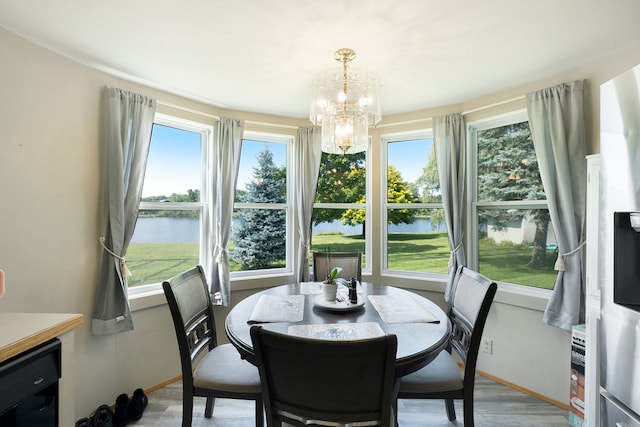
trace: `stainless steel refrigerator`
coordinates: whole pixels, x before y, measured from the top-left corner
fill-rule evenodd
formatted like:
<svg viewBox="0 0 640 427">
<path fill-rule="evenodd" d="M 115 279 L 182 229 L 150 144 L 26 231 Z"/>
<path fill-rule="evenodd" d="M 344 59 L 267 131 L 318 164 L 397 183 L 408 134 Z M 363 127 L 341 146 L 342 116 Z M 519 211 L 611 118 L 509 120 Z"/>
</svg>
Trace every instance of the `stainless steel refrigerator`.
<svg viewBox="0 0 640 427">
<path fill-rule="evenodd" d="M 599 284 L 601 292 L 600 351 L 600 425 L 608 427 L 640 427 L 640 65 L 601 85 L 601 135 L 600 146 L 601 158 L 599 226 L 600 230 L 599 271 Z"/>
</svg>

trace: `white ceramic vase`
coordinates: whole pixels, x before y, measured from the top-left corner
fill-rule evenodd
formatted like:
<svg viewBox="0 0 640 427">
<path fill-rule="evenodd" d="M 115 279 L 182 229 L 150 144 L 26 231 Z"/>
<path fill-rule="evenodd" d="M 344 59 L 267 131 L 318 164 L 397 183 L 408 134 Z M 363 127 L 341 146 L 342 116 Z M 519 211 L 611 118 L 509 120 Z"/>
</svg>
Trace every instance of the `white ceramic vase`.
<svg viewBox="0 0 640 427">
<path fill-rule="evenodd" d="M 338 288 L 337 284 L 323 284 L 323 288 L 324 296 L 327 301 L 336 301 L 337 289 Z"/>
</svg>

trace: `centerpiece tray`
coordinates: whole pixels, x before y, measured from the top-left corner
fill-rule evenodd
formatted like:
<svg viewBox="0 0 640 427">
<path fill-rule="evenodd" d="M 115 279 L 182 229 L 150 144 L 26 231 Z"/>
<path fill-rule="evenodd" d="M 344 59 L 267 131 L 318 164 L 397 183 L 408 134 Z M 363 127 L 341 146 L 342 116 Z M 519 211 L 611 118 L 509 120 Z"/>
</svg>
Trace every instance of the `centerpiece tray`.
<svg viewBox="0 0 640 427">
<path fill-rule="evenodd" d="M 327 301 L 323 295 L 317 295 L 314 299 L 314 306 L 324 310 L 335 311 L 351 311 L 359 308 L 363 306 L 365 302 L 365 298 L 360 294 L 356 303 L 351 303 L 347 296 L 341 295 L 340 298 L 333 301 Z"/>
</svg>

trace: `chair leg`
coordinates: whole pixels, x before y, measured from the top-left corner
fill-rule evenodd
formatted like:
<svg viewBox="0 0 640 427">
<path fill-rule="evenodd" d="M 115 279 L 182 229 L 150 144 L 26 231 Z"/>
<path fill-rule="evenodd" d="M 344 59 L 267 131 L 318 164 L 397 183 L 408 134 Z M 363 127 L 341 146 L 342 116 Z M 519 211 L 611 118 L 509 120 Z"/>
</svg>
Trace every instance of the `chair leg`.
<svg viewBox="0 0 640 427">
<path fill-rule="evenodd" d="M 208 397 L 206 398 L 205 411 L 205 418 L 211 418 L 213 413 L 213 409 L 215 404 L 215 397 Z"/>
<path fill-rule="evenodd" d="M 399 426 L 398 421 L 398 400 L 397 398 L 393 400 L 392 408 L 394 420 L 394 426 L 397 427 Z"/>
<path fill-rule="evenodd" d="M 192 427 L 193 405 L 193 395 L 183 390 L 183 410 L 182 423 L 182 427 Z"/>
<path fill-rule="evenodd" d="M 258 397 L 257 399 L 256 397 L 255 407 L 256 427 L 264 427 L 264 419 L 263 406 L 263 402 L 262 397 Z"/>
<path fill-rule="evenodd" d="M 454 400 L 452 399 L 445 399 L 445 403 L 447 415 L 449 420 L 452 421 L 456 420 L 456 415 L 455 411 Z"/>
<path fill-rule="evenodd" d="M 474 423 L 473 396 L 469 397 L 465 397 L 463 403 L 464 426 L 465 427 L 474 427 Z"/>
</svg>

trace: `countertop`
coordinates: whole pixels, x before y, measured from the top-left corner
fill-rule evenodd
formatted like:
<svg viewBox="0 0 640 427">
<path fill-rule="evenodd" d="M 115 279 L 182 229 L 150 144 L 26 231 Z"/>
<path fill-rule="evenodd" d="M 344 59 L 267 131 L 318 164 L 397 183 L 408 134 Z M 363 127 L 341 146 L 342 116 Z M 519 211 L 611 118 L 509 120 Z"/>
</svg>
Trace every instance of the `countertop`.
<svg viewBox="0 0 640 427">
<path fill-rule="evenodd" d="M 2 312 L 0 315 L 0 363 L 51 339 L 59 336 L 79 326 L 83 323 L 83 314 L 49 313 L 10 313 Z"/>
</svg>

